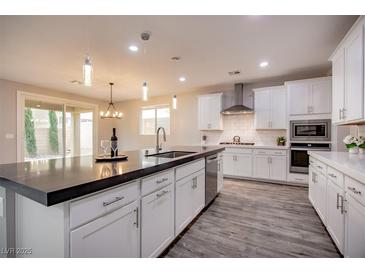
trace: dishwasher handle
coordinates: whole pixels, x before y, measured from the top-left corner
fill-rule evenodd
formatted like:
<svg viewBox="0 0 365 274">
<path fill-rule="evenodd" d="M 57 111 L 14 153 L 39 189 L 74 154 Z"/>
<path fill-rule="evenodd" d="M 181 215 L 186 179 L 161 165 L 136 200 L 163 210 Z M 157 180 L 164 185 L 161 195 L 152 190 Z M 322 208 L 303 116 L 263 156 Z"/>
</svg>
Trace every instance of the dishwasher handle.
<svg viewBox="0 0 365 274">
<path fill-rule="evenodd" d="M 210 156 L 206 158 L 207 163 L 211 163 L 212 162 L 217 161 L 218 157 L 217 155 L 212 155 L 214 156 Z"/>
</svg>

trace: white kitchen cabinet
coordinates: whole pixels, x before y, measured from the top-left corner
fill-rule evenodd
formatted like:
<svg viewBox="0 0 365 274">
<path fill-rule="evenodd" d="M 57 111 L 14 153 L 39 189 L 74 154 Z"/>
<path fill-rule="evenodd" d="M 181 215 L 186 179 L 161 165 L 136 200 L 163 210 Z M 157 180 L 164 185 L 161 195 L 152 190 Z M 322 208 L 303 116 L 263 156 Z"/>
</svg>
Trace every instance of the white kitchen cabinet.
<svg viewBox="0 0 365 274">
<path fill-rule="evenodd" d="M 286 112 L 286 106 L 287 108 L 286 99 L 286 87 L 282 86 L 277 87 L 269 87 L 265 88 L 255 89 L 255 129 L 287 129 Z"/>
<path fill-rule="evenodd" d="M 141 220 L 141 248 L 142 257 L 156 257 L 171 243 L 174 238 L 174 189 L 173 184 L 171 184 L 142 198 L 141 207 L 142 211 Z"/>
<path fill-rule="evenodd" d="M 183 230 L 203 208 L 205 204 L 205 170 L 203 169 L 176 182 L 175 209 L 175 235 L 177 235 L 183 231 Z"/>
<path fill-rule="evenodd" d="M 327 199 L 326 190 L 327 186 L 326 177 L 323 173 L 317 171 L 314 186 L 314 193 L 316 208 L 316 210 L 323 223 L 326 225 L 326 197 Z"/>
<path fill-rule="evenodd" d="M 218 194 L 223 189 L 224 181 L 224 173 L 223 158 L 222 154 L 219 154 L 218 157 L 218 177 L 217 188 Z"/>
<path fill-rule="evenodd" d="M 288 89 L 288 95 L 289 115 L 302 115 L 325 114 L 331 114 L 331 98 L 332 90 L 331 77 L 324 77 L 322 78 L 317 78 L 295 81 L 286 82 L 285 84 Z"/>
<path fill-rule="evenodd" d="M 345 223 L 344 206 L 343 208 L 344 202 L 344 193 L 343 189 L 335 184 L 332 180 L 328 179 L 327 182 L 327 196 L 326 200 L 327 204 L 327 212 L 326 216 L 327 220 L 327 229 L 332 238 L 340 252 L 343 253 L 344 247 L 344 235 Z"/>
<path fill-rule="evenodd" d="M 248 153 L 234 153 L 236 154 L 230 153 L 224 153 L 223 159 L 224 161 L 223 170 L 224 168 L 224 175 L 238 176 L 243 177 L 252 177 L 252 152 Z"/>
<path fill-rule="evenodd" d="M 210 94 L 198 96 L 198 126 L 199 130 L 223 130 L 223 124 L 221 115 L 222 107 L 222 93 L 218 93 L 214 94 Z"/>
<path fill-rule="evenodd" d="M 140 257 L 140 251 L 139 201 L 135 201 L 110 213 L 71 231 L 70 234 L 70 257 L 85 257 L 92 258 L 111 257 L 115 258 Z"/>
<path fill-rule="evenodd" d="M 346 211 L 345 221 L 346 225 L 345 232 L 345 257 L 365 257 L 365 206 L 364 206 L 349 195 L 346 195 L 347 204 Z"/>
<path fill-rule="evenodd" d="M 282 150 L 269 150 L 259 149 L 254 151 L 254 168 L 253 177 L 258 178 L 264 179 L 268 179 L 280 181 L 286 181 L 287 169 L 287 160 L 286 151 Z"/>
<path fill-rule="evenodd" d="M 332 117 L 332 122 L 335 123 L 343 122 L 343 117 L 342 112 L 345 105 L 345 72 L 344 74 L 345 68 L 345 61 L 344 50 L 342 49 L 337 52 L 337 53 L 332 60 Z"/>
<path fill-rule="evenodd" d="M 345 53 L 345 106 L 343 112 L 344 120 L 349 121 L 358 120 L 363 118 L 363 100 L 364 92 L 363 81 L 364 77 L 363 72 L 363 64 L 364 60 L 363 49 L 363 29 L 359 29 L 358 31 L 353 34 L 344 47 Z"/>
<path fill-rule="evenodd" d="M 253 174 L 255 178 L 270 179 L 270 160 L 269 156 L 265 155 L 255 155 L 254 158 L 254 174 Z"/>
<path fill-rule="evenodd" d="M 315 200 L 316 202 L 315 196 L 314 198 L 315 193 L 314 186 L 317 174 L 316 169 L 314 168 L 312 164 L 310 164 L 309 169 L 309 173 L 308 190 L 308 197 L 314 208 L 315 206 L 316 208 Z"/>
</svg>

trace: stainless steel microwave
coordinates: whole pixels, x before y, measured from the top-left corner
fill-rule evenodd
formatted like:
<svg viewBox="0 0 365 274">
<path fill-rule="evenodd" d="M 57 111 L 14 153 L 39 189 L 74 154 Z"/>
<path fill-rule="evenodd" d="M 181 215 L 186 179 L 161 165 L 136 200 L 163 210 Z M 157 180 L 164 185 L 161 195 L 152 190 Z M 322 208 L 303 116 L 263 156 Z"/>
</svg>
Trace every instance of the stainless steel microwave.
<svg viewBox="0 0 365 274">
<path fill-rule="evenodd" d="M 315 141 L 326 142 L 331 142 L 331 119 L 323 119 L 321 120 L 294 120 L 290 121 L 290 142 L 311 142 Z"/>
</svg>

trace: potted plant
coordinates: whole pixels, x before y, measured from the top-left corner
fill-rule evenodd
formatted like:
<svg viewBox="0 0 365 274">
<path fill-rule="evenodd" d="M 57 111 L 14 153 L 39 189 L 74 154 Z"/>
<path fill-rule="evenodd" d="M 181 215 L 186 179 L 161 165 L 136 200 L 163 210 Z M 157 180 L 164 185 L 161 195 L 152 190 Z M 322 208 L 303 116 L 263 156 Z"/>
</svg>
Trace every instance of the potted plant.
<svg viewBox="0 0 365 274">
<path fill-rule="evenodd" d="M 280 136 L 276 138 L 277 142 L 277 145 L 280 146 L 285 146 L 286 142 L 286 140 L 285 136 Z"/>
<path fill-rule="evenodd" d="M 349 149 L 349 153 L 353 154 L 357 154 L 359 152 L 358 143 L 358 139 L 356 137 L 349 135 L 345 137 L 343 141 L 348 149 Z"/>
</svg>

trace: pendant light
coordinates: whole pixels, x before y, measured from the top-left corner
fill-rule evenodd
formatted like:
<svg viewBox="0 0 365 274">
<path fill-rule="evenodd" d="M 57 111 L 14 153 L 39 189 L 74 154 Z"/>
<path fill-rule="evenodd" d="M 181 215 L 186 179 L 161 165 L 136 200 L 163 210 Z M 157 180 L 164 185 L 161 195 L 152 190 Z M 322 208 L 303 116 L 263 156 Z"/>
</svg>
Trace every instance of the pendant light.
<svg viewBox="0 0 365 274">
<path fill-rule="evenodd" d="M 92 85 L 92 81 L 93 71 L 92 62 L 90 56 L 87 55 L 84 61 L 83 70 L 83 75 L 84 85 L 86 86 L 90 86 Z"/>
<path fill-rule="evenodd" d="M 143 101 L 147 101 L 148 99 L 148 89 L 147 82 L 145 82 L 143 83 L 142 92 L 142 97 Z"/>
<path fill-rule="evenodd" d="M 109 83 L 110 87 L 110 101 L 107 109 L 105 112 L 101 111 L 100 113 L 100 117 L 103 119 L 108 118 L 121 119 L 124 113 L 116 111 L 116 109 L 113 102 L 112 97 L 112 88 L 114 84 L 115 83 Z"/>
<path fill-rule="evenodd" d="M 172 102 L 172 106 L 175 111 L 177 108 L 177 96 L 175 95 L 173 95 Z"/>
</svg>

